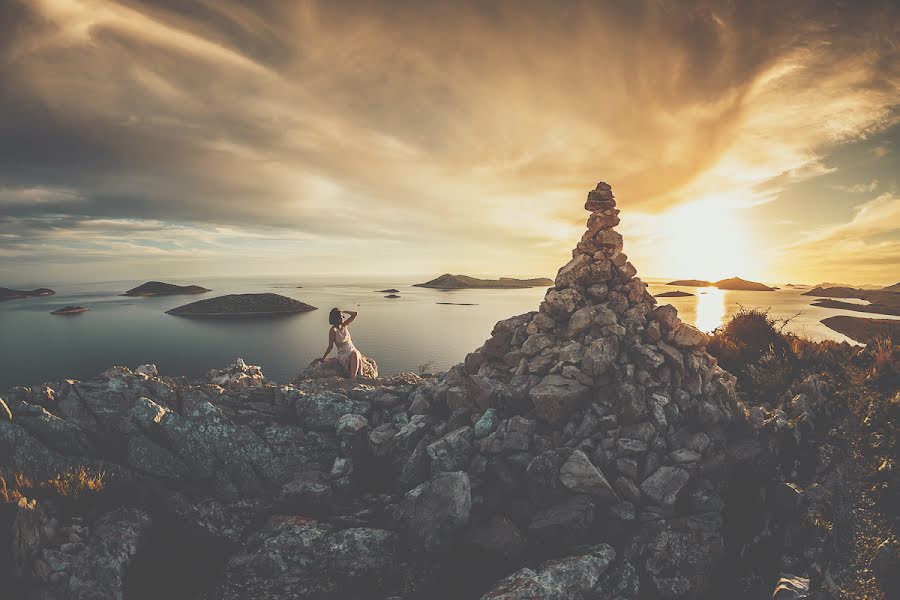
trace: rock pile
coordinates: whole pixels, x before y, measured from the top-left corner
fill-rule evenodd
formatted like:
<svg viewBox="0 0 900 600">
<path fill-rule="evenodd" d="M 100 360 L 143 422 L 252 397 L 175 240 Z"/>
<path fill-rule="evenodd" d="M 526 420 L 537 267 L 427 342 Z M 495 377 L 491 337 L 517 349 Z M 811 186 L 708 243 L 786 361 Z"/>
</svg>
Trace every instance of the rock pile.
<svg viewBox="0 0 900 600">
<path fill-rule="evenodd" d="M 485 344 L 445 374 L 426 378 L 402 375 L 367 381 L 350 381 L 318 363 L 289 385 L 276 385 L 241 360 L 200 383 L 160 376 L 153 367 L 111 369 L 95 380 L 12 389 L 6 400 L 11 419 L 0 419 L 0 471 L 46 478 L 74 466 L 90 466 L 132 489 L 150 489 L 155 502 L 146 509 L 152 532 L 158 522 L 176 520 L 230 554 L 205 585 L 209 597 L 223 598 L 589 598 L 597 600 L 686 597 L 704 590 L 723 551 L 722 484 L 736 455 L 725 432 L 743 423 L 744 411 L 735 396 L 734 381 L 705 350 L 706 335 L 679 320 L 673 307 L 656 305 L 623 252 L 614 196 L 603 182 L 587 195 L 588 229 L 537 310 L 498 322 Z M 89 575 L 57 576 L 59 589 L 40 597 L 78 598 L 72 586 Z M 108 577 L 101 591 L 111 597 L 121 592 Z M 134 562 L 140 563 L 142 539 L 138 528 Z M 30 584 L 44 590 L 31 569 Z M 82 525 L 96 532 L 100 519 Z M 139 563 L 131 573 L 153 570 Z"/>
<path fill-rule="evenodd" d="M 236 389 L 263 385 L 266 381 L 260 366 L 247 365 L 242 358 L 237 358 L 233 364 L 223 369 L 211 369 L 207 374 L 207 378 L 211 383 L 232 389 Z M 142 367 L 139 367 L 138 373 Z"/>
</svg>

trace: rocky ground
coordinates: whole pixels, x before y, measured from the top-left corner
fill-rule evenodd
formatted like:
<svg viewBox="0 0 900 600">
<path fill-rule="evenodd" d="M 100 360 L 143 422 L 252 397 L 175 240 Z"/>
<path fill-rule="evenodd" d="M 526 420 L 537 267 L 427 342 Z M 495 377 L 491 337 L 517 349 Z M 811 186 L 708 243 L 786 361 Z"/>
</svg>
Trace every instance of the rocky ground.
<svg viewBox="0 0 900 600">
<path fill-rule="evenodd" d="M 239 361 L 198 381 L 167 377 L 152 366 L 116 367 L 89 381 L 63 381 L 9 390 L 0 406 L 0 578 L 14 599 L 129 598 L 404 598 L 562 599 L 892 597 L 898 586 L 896 440 L 897 380 L 883 348 L 767 342 L 759 353 L 733 339 L 712 339 L 679 320 L 672 306 L 657 306 L 623 253 L 613 192 L 602 182 L 587 196 L 588 228 L 538 310 L 498 322 L 485 344 L 447 373 L 426 377 L 407 374 L 353 381 L 342 378 L 333 363 L 315 362 L 290 385 L 269 382 L 260 368 Z"/>
</svg>

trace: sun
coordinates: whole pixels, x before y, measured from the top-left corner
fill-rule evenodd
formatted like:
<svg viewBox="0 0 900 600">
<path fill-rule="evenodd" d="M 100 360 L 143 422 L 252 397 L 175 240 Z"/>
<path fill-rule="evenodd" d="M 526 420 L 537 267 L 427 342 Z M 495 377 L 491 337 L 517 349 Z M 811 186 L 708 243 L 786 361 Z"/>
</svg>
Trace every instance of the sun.
<svg viewBox="0 0 900 600">
<path fill-rule="evenodd" d="M 661 254 L 664 273 L 675 277 L 715 281 L 733 276 L 750 277 L 756 273 L 756 255 L 750 245 L 747 227 L 736 214 L 739 210 L 728 207 L 726 203 L 713 201 L 703 201 L 683 205 L 669 211 L 663 218 L 663 246 Z"/>
</svg>

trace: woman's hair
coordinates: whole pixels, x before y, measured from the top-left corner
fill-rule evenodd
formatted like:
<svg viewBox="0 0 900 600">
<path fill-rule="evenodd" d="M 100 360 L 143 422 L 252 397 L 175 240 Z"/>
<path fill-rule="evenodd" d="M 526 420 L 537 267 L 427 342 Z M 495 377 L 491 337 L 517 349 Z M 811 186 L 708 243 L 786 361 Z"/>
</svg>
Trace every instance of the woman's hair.
<svg viewBox="0 0 900 600">
<path fill-rule="evenodd" d="M 341 311 L 337 308 L 333 308 L 329 314 L 329 323 L 333 326 L 337 326 L 341 324 L 342 318 Z"/>
</svg>

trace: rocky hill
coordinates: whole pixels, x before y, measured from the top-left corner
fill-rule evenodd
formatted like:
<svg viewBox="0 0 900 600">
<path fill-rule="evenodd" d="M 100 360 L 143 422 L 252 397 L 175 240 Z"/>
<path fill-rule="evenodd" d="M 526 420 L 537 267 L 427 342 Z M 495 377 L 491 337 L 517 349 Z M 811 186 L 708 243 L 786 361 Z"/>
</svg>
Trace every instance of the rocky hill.
<svg viewBox="0 0 900 600">
<path fill-rule="evenodd" d="M 497 279 L 483 279 L 462 275 L 444 274 L 432 280 L 419 284 L 414 284 L 415 287 L 422 287 L 440 289 L 491 289 L 495 288 L 502 289 L 509 289 L 552 286 L 554 281 L 546 278 L 524 279 L 519 279 L 504 277 Z"/>
<path fill-rule="evenodd" d="M 803 415 L 814 432 L 829 409 L 830 388 L 811 378 L 795 391 L 804 396 L 786 409 L 744 405 L 737 395 L 737 382 L 706 349 L 709 337 L 679 319 L 673 306 L 657 306 L 623 251 L 615 200 L 609 186 L 601 182 L 587 197 L 588 228 L 537 310 L 498 322 L 483 345 L 446 373 L 425 378 L 410 374 L 354 381 L 334 376 L 333 365 L 316 362 L 289 385 L 266 381 L 261 368 L 238 362 L 199 381 L 162 376 L 154 366 L 114 367 L 91 381 L 67 380 L 8 391 L 0 408 L 0 528 L 13 533 L 0 541 L 0 579 L 16 598 L 259 598 L 548 599 L 735 598 L 761 581 L 768 596 L 787 570 L 780 587 L 806 589 L 823 579 L 816 566 L 828 540 L 797 525 L 788 551 L 771 544 L 770 522 L 783 532 L 783 514 L 803 524 L 799 509 L 830 501 L 829 491 L 763 484 L 758 473 L 792 473 L 790 477 L 833 477 L 834 452 L 813 457 L 814 470 L 797 457 Z"/>
<path fill-rule="evenodd" d="M 168 314 L 189 317 L 260 317 L 277 316 L 317 310 L 316 307 L 288 297 L 272 293 L 259 293 L 255 294 L 232 294 L 201 300 L 166 311 Z"/>
</svg>

